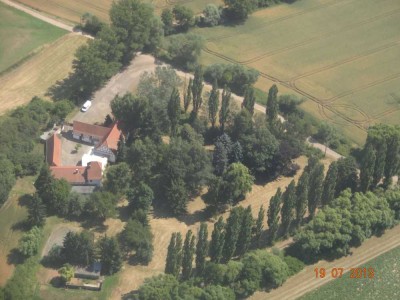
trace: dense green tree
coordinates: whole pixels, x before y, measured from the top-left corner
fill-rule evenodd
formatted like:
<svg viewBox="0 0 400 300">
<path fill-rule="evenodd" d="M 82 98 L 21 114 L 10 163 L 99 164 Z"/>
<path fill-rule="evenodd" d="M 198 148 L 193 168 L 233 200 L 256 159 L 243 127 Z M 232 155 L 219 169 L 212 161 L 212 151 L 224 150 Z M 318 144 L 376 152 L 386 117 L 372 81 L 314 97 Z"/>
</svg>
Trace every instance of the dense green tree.
<svg viewBox="0 0 400 300">
<path fill-rule="evenodd" d="M 165 189 L 165 198 L 169 207 L 174 214 L 181 215 L 187 212 L 187 204 L 189 200 L 189 193 L 186 187 L 184 181 L 180 178 L 176 179 L 172 179 L 166 184 L 167 186 Z"/>
<path fill-rule="evenodd" d="M 75 192 L 71 192 L 68 199 L 69 205 L 68 212 L 68 216 L 73 218 L 77 218 L 81 217 L 85 210 L 86 203 L 88 199 L 88 196 Z"/>
<path fill-rule="evenodd" d="M 219 141 L 217 141 L 215 145 L 215 146 L 213 154 L 213 160 L 214 172 L 217 176 L 221 176 L 225 171 L 227 167 L 229 162 L 228 158 L 228 154 L 224 145 Z"/>
<path fill-rule="evenodd" d="M 337 180 L 338 176 L 338 169 L 337 164 L 336 162 L 332 162 L 329 167 L 327 174 L 325 178 L 323 186 L 323 190 L 321 199 L 322 205 L 326 205 L 332 202 L 335 197 L 335 193 Z"/>
<path fill-rule="evenodd" d="M 64 239 L 63 246 L 61 252 L 65 258 L 67 262 L 74 265 L 78 265 L 87 266 L 93 262 L 95 257 L 95 251 L 94 238 L 93 234 L 87 231 L 83 231 L 80 233 L 71 232 L 70 230 L 66 235 Z"/>
<path fill-rule="evenodd" d="M 186 88 L 184 96 L 184 109 L 185 113 L 186 113 L 192 100 L 192 87 L 193 81 L 191 77 L 189 80 L 189 82 Z"/>
<path fill-rule="evenodd" d="M 196 247 L 196 274 L 200 276 L 202 275 L 204 271 L 206 258 L 208 254 L 209 245 L 208 240 L 208 231 L 207 224 L 205 223 L 201 223 L 200 226 Z"/>
<path fill-rule="evenodd" d="M 278 118 L 278 114 L 279 106 L 277 98 L 278 90 L 277 86 L 274 84 L 269 90 L 266 108 L 266 114 L 269 124 L 273 124 L 277 119 Z"/>
<path fill-rule="evenodd" d="M 45 185 L 44 190 L 40 191 L 39 195 L 43 201 L 46 206 L 48 211 L 59 215 L 64 216 L 68 213 L 69 205 L 68 201 L 71 188 L 70 184 L 64 179 L 52 179 L 48 185 Z"/>
<path fill-rule="evenodd" d="M 244 98 L 242 103 L 242 107 L 246 109 L 252 116 L 254 113 L 254 107 L 256 100 L 254 93 L 254 88 L 250 86 L 248 86 L 245 91 Z"/>
<path fill-rule="evenodd" d="M 128 194 L 129 205 L 131 209 L 135 211 L 138 210 L 142 210 L 146 212 L 150 210 L 154 198 L 154 194 L 152 189 L 146 184 L 142 182 L 140 182 L 135 188 L 131 190 Z"/>
<path fill-rule="evenodd" d="M 61 279 L 63 283 L 64 284 L 70 281 L 74 276 L 75 270 L 73 266 L 71 264 L 67 263 L 66 263 L 58 270 L 58 274 L 59 274 Z"/>
<path fill-rule="evenodd" d="M 125 62 L 128 62 L 132 56 L 134 52 L 142 50 L 144 48 L 155 49 L 160 42 L 162 34 L 162 27 L 160 32 L 158 28 L 159 24 L 155 21 L 155 17 L 152 6 L 147 3 L 144 3 L 139 0 L 121 0 L 112 4 L 109 15 L 113 27 L 116 28 L 121 40 L 123 40 L 126 47 L 124 58 Z"/>
<path fill-rule="evenodd" d="M 240 229 L 236 250 L 236 254 L 240 256 L 242 256 L 249 250 L 251 243 L 252 237 L 252 233 L 253 225 L 254 221 L 252 215 L 251 206 L 249 206 L 242 212 L 241 219 Z"/>
<path fill-rule="evenodd" d="M 373 147 L 369 142 L 363 149 L 362 158 L 360 169 L 360 190 L 365 193 L 366 192 L 370 189 L 372 183 L 374 170 L 375 166 L 376 156 L 376 152 Z"/>
<path fill-rule="evenodd" d="M 242 147 L 239 141 L 236 141 L 236 142 L 232 144 L 230 155 L 230 162 L 233 163 L 237 163 L 242 162 L 243 158 L 243 152 Z"/>
<path fill-rule="evenodd" d="M 178 89 L 175 88 L 172 92 L 168 105 L 168 115 L 171 125 L 171 135 L 175 135 L 177 131 L 177 127 L 179 123 L 180 117 L 180 97 Z"/>
<path fill-rule="evenodd" d="M 124 136 L 121 133 L 118 143 L 118 145 L 116 157 L 116 161 L 117 163 L 124 162 L 126 159 L 127 149 Z"/>
<path fill-rule="evenodd" d="M 46 191 L 52 183 L 54 179 L 52 175 L 48 165 L 47 164 L 43 164 L 39 174 L 34 184 L 35 187 L 38 194 L 41 198 L 46 195 Z"/>
<path fill-rule="evenodd" d="M 231 93 L 229 89 L 230 88 L 224 87 L 222 94 L 221 108 L 219 114 L 219 121 L 220 127 L 222 132 L 224 132 L 226 123 L 230 114 L 230 111 L 229 106 L 230 108 Z"/>
<path fill-rule="evenodd" d="M 172 276 L 175 272 L 177 261 L 176 242 L 177 233 L 172 233 L 170 241 L 168 248 L 166 260 L 165 271 L 163 271 L 167 274 L 172 274 Z"/>
<path fill-rule="evenodd" d="M 212 262 L 218 263 L 221 261 L 222 257 L 222 252 L 224 247 L 225 239 L 225 224 L 222 217 L 219 217 L 218 221 L 214 224 L 214 228 L 212 234 L 210 244 L 209 255 Z"/>
<path fill-rule="evenodd" d="M 300 177 L 296 188 L 296 224 L 298 228 L 301 224 L 302 224 L 304 216 L 307 212 L 309 188 L 309 173 L 304 171 Z"/>
<path fill-rule="evenodd" d="M 195 71 L 194 77 L 192 85 L 193 111 L 194 115 L 197 116 L 199 110 L 202 104 L 202 91 L 204 86 L 203 81 L 203 70 L 201 66 L 198 66 Z"/>
<path fill-rule="evenodd" d="M 9 193 L 15 182 L 15 178 L 14 167 L 11 161 L 7 160 L 9 159 L 2 158 L 1 160 L 0 158 L 0 168 L 2 169 L 2 173 L 0 175 L 0 205 L 7 200 Z"/>
<path fill-rule="evenodd" d="M 296 201 L 296 188 L 294 180 L 292 180 L 289 185 L 286 189 L 282 196 L 282 206 L 281 213 L 282 227 L 283 231 L 282 232 L 284 236 L 287 236 L 290 232 L 290 227 L 294 218 L 294 212 Z"/>
<path fill-rule="evenodd" d="M 129 188 L 131 183 L 132 177 L 131 171 L 128 164 L 123 162 L 117 164 L 109 166 L 106 172 L 106 180 L 104 184 L 105 189 L 111 193 L 118 195 L 125 195 Z"/>
<path fill-rule="evenodd" d="M 376 151 L 376 156 L 372 185 L 374 187 L 378 185 L 378 184 L 381 180 L 384 174 L 386 163 L 387 145 L 385 141 L 382 141 L 382 143 L 376 146 L 375 145 Z"/>
<path fill-rule="evenodd" d="M 266 259 L 264 259 L 263 270 L 263 278 L 267 284 L 276 287 L 281 286 L 285 282 L 289 275 L 289 270 L 287 265 L 279 256 L 268 254 L 270 255 L 262 254 L 266 256 Z"/>
<path fill-rule="evenodd" d="M 85 211 L 91 218 L 99 220 L 104 221 L 108 218 L 114 217 L 116 214 L 115 201 L 116 203 L 116 195 L 109 192 L 93 192 L 90 196 L 85 206 Z"/>
<path fill-rule="evenodd" d="M 96 36 L 101 30 L 104 26 L 105 24 L 99 20 L 96 16 L 89 13 L 85 13 L 81 18 L 81 23 L 83 23 L 82 30 L 83 31 L 90 34 L 91 35 Z"/>
<path fill-rule="evenodd" d="M 225 238 L 224 246 L 222 254 L 222 261 L 227 262 L 232 258 L 235 253 L 240 232 L 241 220 L 242 211 L 242 207 L 234 208 L 231 211 L 226 223 Z"/>
<path fill-rule="evenodd" d="M 396 220 L 400 220 L 400 190 L 398 189 L 394 190 L 387 190 L 384 195 L 384 196 L 388 203 L 391 209 L 395 214 L 395 218 Z"/>
<path fill-rule="evenodd" d="M 42 231 L 39 227 L 35 226 L 23 235 L 19 242 L 18 249 L 20 253 L 26 257 L 30 257 L 34 255 L 38 252 L 42 235 Z"/>
<path fill-rule="evenodd" d="M 192 267 L 194 254 L 196 250 L 195 239 L 193 235 L 191 230 L 189 230 L 186 235 L 183 248 L 182 263 L 182 276 L 184 280 L 188 280 L 192 275 Z"/>
<path fill-rule="evenodd" d="M 258 248 L 260 244 L 260 241 L 264 225 L 263 226 L 265 215 L 265 210 L 263 206 L 262 204 L 259 210 L 257 219 L 255 223 L 254 229 L 253 240 L 253 247 Z"/>
<path fill-rule="evenodd" d="M 334 127 L 331 125 L 327 123 L 321 123 L 318 128 L 317 132 L 314 136 L 318 141 L 325 145 L 325 149 L 324 154 L 326 157 L 327 148 L 332 145 L 330 144 L 333 142 L 338 139 L 337 134 Z"/>
<path fill-rule="evenodd" d="M 177 24 L 179 29 L 182 31 L 187 31 L 190 27 L 194 26 L 195 22 L 194 15 L 193 11 L 189 8 L 185 6 L 179 4 L 174 6 L 172 11 Z"/>
<path fill-rule="evenodd" d="M 174 267 L 173 274 L 176 277 L 178 277 L 180 273 L 182 265 L 183 251 L 183 243 L 181 233 L 178 232 L 176 235 L 175 251 L 176 253 L 176 263 Z"/>
<path fill-rule="evenodd" d="M 244 20 L 247 19 L 248 15 L 257 7 L 257 1 L 251 0 L 224 0 L 225 5 L 228 7 L 229 16 L 234 19 L 240 20 Z"/>
<path fill-rule="evenodd" d="M 277 231 L 279 227 L 280 214 L 282 198 L 282 193 L 280 188 L 279 187 L 276 193 L 270 200 L 269 207 L 267 213 L 267 222 L 269 230 L 269 243 L 273 245 L 274 239 L 275 241 Z"/>
<path fill-rule="evenodd" d="M 244 138 L 250 136 L 252 136 L 254 132 L 254 126 L 253 119 L 250 113 L 246 110 L 242 110 L 234 116 L 231 131 L 231 135 L 233 139 L 234 140 L 238 140 L 243 143 Z"/>
<path fill-rule="evenodd" d="M 153 253 L 153 235 L 149 227 L 144 225 L 140 221 L 133 219 L 128 221 L 120 235 L 120 240 L 124 250 L 126 253 L 131 254 L 133 249 L 138 260 L 147 265 L 151 261 Z"/>
<path fill-rule="evenodd" d="M 311 219 L 314 217 L 317 208 L 321 203 L 321 199 L 323 187 L 324 173 L 324 165 L 318 161 L 318 159 L 314 157 L 311 157 L 308 164 L 309 169 L 307 171 L 310 173 L 309 178 L 308 201 L 308 208 Z"/>
<path fill-rule="evenodd" d="M 392 183 L 392 177 L 398 174 L 398 169 L 400 166 L 400 127 L 396 130 L 394 130 L 394 133 L 390 135 L 387 139 L 387 152 L 384 173 L 385 176 L 383 184 L 385 188 L 389 187 Z"/>
<path fill-rule="evenodd" d="M 161 19 L 163 23 L 164 33 L 166 36 L 171 34 L 175 31 L 174 30 L 173 26 L 174 16 L 170 8 L 169 9 L 168 7 L 163 9 L 161 15 Z"/>
<path fill-rule="evenodd" d="M 216 5 L 212 4 L 207 4 L 204 10 L 203 11 L 203 18 L 202 20 L 205 25 L 208 26 L 212 27 L 213 26 L 217 26 L 219 23 L 221 18 L 221 14 L 219 9 Z"/>
<path fill-rule="evenodd" d="M 219 94 L 217 82 L 215 81 L 213 84 L 210 94 L 208 102 L 208 113 L 211 124 L 214 129 L 216 123 L 219 105 Z"/>
<path fill-rule="evenodd" d="M 117 239 L 113 237 L 109 238 L 106 236 L 99 241 L 100 258 L 102 265 L 102 273 L 104 274 L 111 275 L 117 272 L 121 269 L 122 265 L 122 257 L 119 245 Z"/>
<path fill-rule="evenodd" d="M 344 189 L 350 188 L 352 192 L 356 191 L 358 187 L 358 170 L 356 162 L 353 157 L 349 156 L 349 157 L 339 159 L 337 162 L 338 172 L 339 176 L 337 177 L 336 190 L 336 196 L 340 194 Z"/>
<path fill-rule="evenodd" d="M 32 196 L 28 209 L 28 221 L 31 226 L 34 226 L 41 227 L 45 224 L 46 212 L 46 208 L 42 201 L 37 193 L 36 193 Z"/>
</svg>

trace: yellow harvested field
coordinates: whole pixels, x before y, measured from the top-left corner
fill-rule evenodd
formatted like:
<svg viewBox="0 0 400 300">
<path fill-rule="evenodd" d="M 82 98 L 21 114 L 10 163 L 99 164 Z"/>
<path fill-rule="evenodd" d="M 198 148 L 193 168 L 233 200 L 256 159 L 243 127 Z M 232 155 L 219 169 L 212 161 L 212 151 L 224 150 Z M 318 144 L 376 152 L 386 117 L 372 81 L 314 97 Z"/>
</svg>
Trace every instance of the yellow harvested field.
<svg viewBox="0 0 400 300">
<path fill-rule="evenodd" d="M 62 37 L 53 43 L 45 46 L 38 53 L 15 69 L 0 77 L 0 114 L 4 113 L 9 110 L 28 102 L 35 96 L 39 96 L 44 97 L 48 89 L 59 80 L 64 79 L 69 73 L 72 67 L 72 63 L 76 49 L 87 41 L 85 37 L 73 34 L 69 34 Z"/>
</svg>

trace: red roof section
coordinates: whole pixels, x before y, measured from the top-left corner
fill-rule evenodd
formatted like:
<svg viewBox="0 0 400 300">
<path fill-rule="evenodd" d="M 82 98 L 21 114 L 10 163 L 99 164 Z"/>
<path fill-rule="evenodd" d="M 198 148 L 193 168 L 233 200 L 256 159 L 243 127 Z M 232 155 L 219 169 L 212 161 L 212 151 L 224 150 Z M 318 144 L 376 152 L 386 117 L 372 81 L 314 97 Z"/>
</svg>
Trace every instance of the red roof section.
<svg viewBox="0 0 400 300">
<path fill-rule="evenodd" d="M 102 166 L 100 162 L 91 162 L 87 167 L 81 166 L 54 166 L 50 167 L 51 172 L 56 179 L 64 179 L 71 184 L 82 184 L 89 183 L 93 180 L 102 180 Z"/>
<path fill-rule="evenodd" d="M 121 132 L 118 128 L 118 124 L 116 123 L 114 123 L 111 128 L 111 129 L 108 134 L 103 140 L 100 144 L 101 145 L 103 145 L 110 149 L 115 150 L 119 149 L 118 148 L 118 144 L 121 133 Z"/>
<path fill-rule="evenodd" d="M 87 135 L 97 137 L 100 139 L 103 139 L 110 132 L 110 128 L 96 125 L 89 124 L 78 121 L 74 121 L 73 124 L 73 132 L 75 133 Z"/>
<path fill-rule="evenodd" d="M 61 141 L 60 137 L 56 134 L 53 134 L 46 142 L 46 158 L 49 165 L 54 166 L 60 166 L 61 164 L 61 152 L 62 150 L 61 145 Z"/>
</svg>

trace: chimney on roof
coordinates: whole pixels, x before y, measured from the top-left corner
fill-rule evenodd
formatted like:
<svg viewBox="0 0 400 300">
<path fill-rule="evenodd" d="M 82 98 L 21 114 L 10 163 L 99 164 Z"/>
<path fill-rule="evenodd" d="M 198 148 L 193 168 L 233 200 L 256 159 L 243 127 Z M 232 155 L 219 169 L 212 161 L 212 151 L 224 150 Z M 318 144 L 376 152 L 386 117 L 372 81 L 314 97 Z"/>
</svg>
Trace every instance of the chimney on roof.
<svg viewBox="0 0 400 300">
<path fill-rule="evenodd" d="M 79 169 L 75 169 L 74 174 L 75 174 L 79 173 Z"/>
</svg>

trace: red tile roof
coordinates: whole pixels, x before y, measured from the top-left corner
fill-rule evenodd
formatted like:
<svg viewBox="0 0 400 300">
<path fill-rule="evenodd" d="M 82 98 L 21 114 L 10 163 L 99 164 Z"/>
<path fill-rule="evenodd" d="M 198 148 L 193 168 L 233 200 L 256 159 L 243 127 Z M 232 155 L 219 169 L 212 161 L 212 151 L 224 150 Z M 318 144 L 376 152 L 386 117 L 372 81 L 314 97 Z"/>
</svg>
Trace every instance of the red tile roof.
<svg viewBox="0 0 400 300">
<path fill-rule="evenodd" d="M 118 144 L 121 133 L 121 132 L 118 128 L 118 124 L 116 123 L 114 123 L 111 128 L 107 136 L 105 136 L 103 140 L 99 145 L 103 145 L 112 150 L 115 150 L 115 152 L 118 148 Z"/>
<path fill-rule="evenodd" d="M 61 164 L 61 150 L 62 152 L 61 144 L 61 140 L 60 138 L 57 134 L 53 134 L 46 142 L 46 159 L 49 165 L 54 166 L 60 166 Z"/>
<path fill-rule="evenodd" d="M 85 184 L 89 183 L 93 180 L 102 180 L 102 166 L 100 162 L 91 162 L 87 167 L 81 166 L 54 166 L 50 167 L 51 172 L 56 179 L 60 179 L 63 178 L 71 184 Z"/>
<path fill-rule="evenodd" d="M 91 136 L 99 138 L 100 140 L 104 138 L 110 131 L 110 128 L 102 126 L 94 125 L 85 123 L 78 121 L 74 121 L 73 124 L 73 132 L 76 134 L 82 134 Z"/>
</svg>

